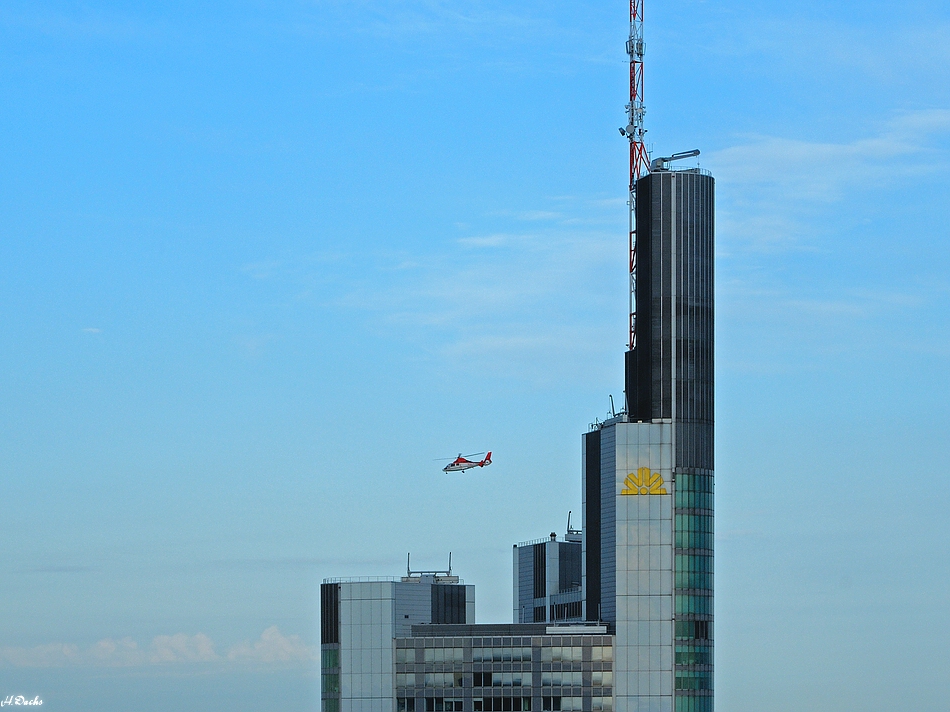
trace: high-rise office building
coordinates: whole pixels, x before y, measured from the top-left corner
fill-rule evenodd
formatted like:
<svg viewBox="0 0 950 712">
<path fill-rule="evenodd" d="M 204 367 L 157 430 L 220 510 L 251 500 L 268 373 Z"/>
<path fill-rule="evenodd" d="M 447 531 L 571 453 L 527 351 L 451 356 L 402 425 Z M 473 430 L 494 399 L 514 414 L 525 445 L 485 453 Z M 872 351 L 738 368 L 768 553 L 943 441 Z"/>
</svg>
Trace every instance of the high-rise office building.
<svg viewBox="0 0 950 712">
<path fill-rule="evenodd" d="M 474 625 L 474 590 L 447 572 L 416 572 L 392 581 L 327 580 L 321 588 L 323 712 L 418 712 L 508 710 L 650 712 L 713 712 L 713 178 L 699 169 L 671 170 L 659 167 L 637 182 L 638 267 L 635 346 L 625 355 L 626 410 L 593 428 L 582 437 L 583 530 L 517 545 L 513 548 L 513 624 Z"/>
<path fill-rule="evenodd" d="M 637 268 L 636 295 L 636 344 L 625 354 L 626 413 L 597 424 L 583 436 L 584 550 L 584 582 L 585 619 L 615 624 L 615 709 L 619 712 L 711 712 L 713 705 L 713 283 L 714 178 L 699 169 L 669 170 L 662 166 L 636 182 Z"/>
<path fill-rule="evenodd" d="M 394 712 L 394 640 L 411 635 L 413 626 L 423 624 L 465 624 L 474 622 L 474 586 L 466 585 L 449 571 L 443 572 L 409 572 L 402 578 L 368 577 L 353 579 L 327 579 L 321 586 L 321 678 L 323 712 Z"/>
<path fill-rule="evenodd" d="M 583 621 L 582 582 L 582 531 L 571 529 L 569 524 L 565 539 L 560 542 L 554 532 L 547 538 L 515 544 L 513 549 L 513 623 Z"/>
<path fill-rule="evenodd" d="M 395 579 L 327 579 L 321 587 L 321 679 L 323 712 L 529 712 L 533 710 L 559 712 L 612 712 L 614 636 L 602 624 L 549 625 L 545 623 L 474 625 L 474 590 L 454 576 L 429 572 Z"/>
</svg>

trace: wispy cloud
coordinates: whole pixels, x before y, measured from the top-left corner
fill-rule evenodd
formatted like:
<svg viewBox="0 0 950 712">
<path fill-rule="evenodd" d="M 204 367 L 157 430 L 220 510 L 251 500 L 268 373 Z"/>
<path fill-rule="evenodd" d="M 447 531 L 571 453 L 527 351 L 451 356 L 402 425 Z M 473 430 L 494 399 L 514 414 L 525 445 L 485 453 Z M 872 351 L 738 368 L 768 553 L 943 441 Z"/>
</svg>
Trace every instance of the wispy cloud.
<svg viewBox="0 0 950 712">
<path fill-rule="evenodd" d="M 224 654 L 219 654 L 213 641 L 203 633 L 191 634 L 157 635 L 146 648 L 141 648 L 133 638 L 104 639 L 86 648 L 66 643 L 52 643 L 28 647 L 0 646 L 0 667 L 51 668 L 76 666 L 87 667 L 131 667 L 206 664 L 229 666 L 244 664 L 266 665 L 281 664 L 308 664 L 317 658 L 315 650 L 308 646 L 296 635 L 284 636 L 275 625 L 264 631 L 256 641 L 244 641 L 231 647 Z"/>
<path fill-rule="evenodd" d="M 904 178 L 929 174 L 946 169 L 950 163 L 950 151 L 940 148 L 939 139 L 950 135 L 950 109 L 928 109 L 899 115 L 884 124 L 878 134 L 843 143 L 795 140 L 781 137 L 759 136 L 709 155 L 708 164 L 716 175 L 722 197 L 718 225 L 721 242 L 720 254 L 727 256 L 736 250 L 772 251 L 790 249 L 815 249 L 816 245 L 805 238 L 816 233 L 804 216 L 861 191 L 873 191 Z"/>
<path fill-rule="evenodd" d="M 69 13 L 45 8 L 39 5 L 28 11 L 24 10 L 18 11 L 11 6 L 0 11 L 0 25 L 8 28 L 25 30 L 53 37 L 77 40 L 136 41 L 159 38 L 168 31 L 168 25 L 154 20 L 147 21 L 142 18 L 127 14 L 111 13 L 92 9 L 88 6 L 81 6 L 80 10 Z"/>
<path fill-rule="evenodd" d="M 458 239 L 458 244 L 467 247 L 479 248 L 492 247 L 498 247 L 506 244 L 511 240 L 511 236 L 503 234 L 493 234 L 488 236 L 470 237 L 462 238 Z"/>
<path fill-rule="evenodd" d="M 780 186 L 789 197 L 811 200 L 838 200 L 846 187 L 878 185 L 885 179 L 944 169 L 950 156 L 930 151 L 930 138 L 936 134 L 950 133 L 950 110 L 932 109 L 904 114 L 889 121 L 878 135 L 843 143 L 795 140 L 777 137 L 751 137 L 749 141 L 711 154 L 710 163 L 714 165 L 718 181 L 744 185 Z"/>
<path fill-rule="evenodd" d="M 519 219 L 527 221 L 533 221 L 554 220 L 562 217 L 562 214 L 557 212 L 541 210 L 532 210 L 520 212 L 517 216 Z"/>
</svg>

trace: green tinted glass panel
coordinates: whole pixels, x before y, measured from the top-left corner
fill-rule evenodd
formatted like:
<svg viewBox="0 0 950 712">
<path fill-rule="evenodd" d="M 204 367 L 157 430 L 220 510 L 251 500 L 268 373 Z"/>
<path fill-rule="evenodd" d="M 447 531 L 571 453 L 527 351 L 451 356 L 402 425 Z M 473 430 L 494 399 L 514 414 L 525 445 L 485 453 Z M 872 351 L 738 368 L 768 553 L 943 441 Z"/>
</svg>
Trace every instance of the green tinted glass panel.
<svg viewBox="0 0 950 712">
<path fill-rule="evenodd" d="M 685 621 L 675 620 L 674 635 L 677 640 L 683 640 L 696 639 L 700 641 L 705 641 L 712 640 L 713 636 L 713 622 L 708 620 L 701 620 L 697 621 L 691 620 Z"/>
<path fill-rule="evenodd" d="M 688 614 L 713 615 L 713 598 L 709 596 L 675 595 L 675 614 Z"/>
<path fill-rule="evenodd" d="M 713 665 L 713 659 L 712 648 L 705 646 L 689 646 L 677 645 L 675 649 L 675 665 Z"/>
<path fill-rule="evenodd" d="M 695 697 L 679 695 L 675 699 L 675 712 L 713 712 L 713 698 L 705 696 L 701 697 Z"/>
<path fill-rule="evenodd" d="M 713 679 L 713 675 L 712 671 L 687 671 L 677 670 L 675 673 L 675 690 L 712 690 Z"/>
<path fill-rule="evenodd" d="M 339 649 L 323 649 L 321 652 L 321 667 L 325 669 L 335 668 L 339 668 Z"/>
</svg>

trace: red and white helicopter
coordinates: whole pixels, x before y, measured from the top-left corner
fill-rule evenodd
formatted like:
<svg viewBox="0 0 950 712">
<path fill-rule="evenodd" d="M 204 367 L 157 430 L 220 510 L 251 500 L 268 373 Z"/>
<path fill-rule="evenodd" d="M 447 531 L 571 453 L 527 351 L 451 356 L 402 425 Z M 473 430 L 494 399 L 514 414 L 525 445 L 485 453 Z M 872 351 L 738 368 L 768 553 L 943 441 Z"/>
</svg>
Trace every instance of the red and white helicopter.
<svg viewBox="0 0 950 712">
<path fill-rule="evenodd" d="M 493 454 L 489 451 L 481 461 L 470 460 L 466 458 L 475 457 L 483 453 L 477 453 L 464 456 L 460 453 L 457 458 L 443 468 L 443 472 L 449 472 L 464 471 L 476 467 L 483 467 L 492 464 L 491 455 Z"/>
</svg>

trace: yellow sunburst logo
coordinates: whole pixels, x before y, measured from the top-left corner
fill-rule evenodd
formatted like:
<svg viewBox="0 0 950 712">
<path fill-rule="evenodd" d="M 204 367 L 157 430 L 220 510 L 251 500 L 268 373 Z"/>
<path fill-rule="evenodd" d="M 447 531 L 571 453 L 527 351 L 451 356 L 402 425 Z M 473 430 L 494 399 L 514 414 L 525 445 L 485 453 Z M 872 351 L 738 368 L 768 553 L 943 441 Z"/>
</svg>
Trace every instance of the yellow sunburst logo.
<svg viewBox="0 0 950 712">
<path fill-rule="evenodd" d="M 664 495 L 668 493 L 664 486 L 664 480 L 658 472 L 651 473 L 649 468 L 641 467 L 636 474 L 630 473 L 625 480 L 621 495 L 638 495 L 657 494 Z"/>
</svg>

